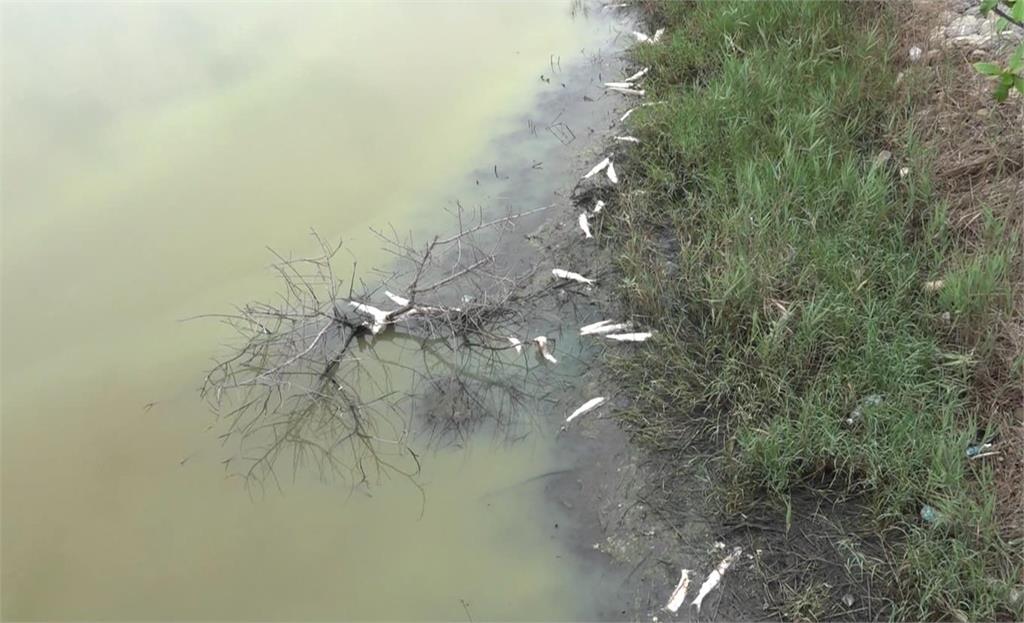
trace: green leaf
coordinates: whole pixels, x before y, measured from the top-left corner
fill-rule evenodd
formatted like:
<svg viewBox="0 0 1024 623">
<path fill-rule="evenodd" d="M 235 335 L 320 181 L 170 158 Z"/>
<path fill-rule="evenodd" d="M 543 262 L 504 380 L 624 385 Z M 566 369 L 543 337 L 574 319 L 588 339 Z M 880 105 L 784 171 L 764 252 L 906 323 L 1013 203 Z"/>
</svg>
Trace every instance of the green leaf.
<svg viewBox="0 0 1024 623">
<path fill-rule="evenodd" d="M 1014 85 L 1016 76 L 1008 72 L 1004 72 L 1000 74 L 1000 84 L 1005 86 L 1008 88 Z"/>
<path fill-rule="evenodd" d="M 1011 56 L 1008 63 L 1008 70 L 1014 73 L 1018 73 L 1024 63 L 1024 43 L 1019 45 Z"/>
<path fill-rule="evenodd" d="M 1001 33 L 1007 29 L 1009 22 L 1005 17 L 1000 17 L 996 20 L 994 28 L 997 32 Z"/>
<path fill-rule="evenodd" d="M 992 10 L 997 5 L 999 0 L 982 0 L 980 7 L 980 11 L 983 16 Z"/>
<path fill-rule="evenodd" d="M 1024 94 L 1024 77 L 1017 76 L 1014 82 L 1014 86 L 1020 93 Z"/>
<path fill-rule="evenodd" d="M 1020 22 L 1024 21 L 1024 1 L 1020 0 L 1016 0 L 1013 5 L 1011 15 L 1015 21 Z"/>
<path fill-rule="evenodd" d="M 975 69 L 981 74 L 989 76 L 996 76 L 1002 74 L 1002 68 L 997 64 L 989 62 L 979 62 L 974 64 Z"/>
<path fill-rule="evenodd" d="M 1007 99 L 1009 92 L 1009 86 L 1002 82 L 1000 82 L 995 89 L 994 94 L 995 99 L 999 102 L 1003 102 Z"/>
</svg>

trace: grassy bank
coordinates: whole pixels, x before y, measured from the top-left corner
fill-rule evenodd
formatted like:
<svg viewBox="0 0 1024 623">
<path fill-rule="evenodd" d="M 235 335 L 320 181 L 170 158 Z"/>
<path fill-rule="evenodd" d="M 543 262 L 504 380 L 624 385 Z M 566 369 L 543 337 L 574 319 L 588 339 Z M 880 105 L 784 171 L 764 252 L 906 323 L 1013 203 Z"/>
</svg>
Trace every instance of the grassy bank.
<svg viewBox="0 0 1024 623">
<path fill-rule="evenodd" d="M 664 43 L 635 47 L 636 64 L 651 67 L 647 100 L 665 103 L 639 109 L 628 122 L 642 143 L 619 158 L 628 173 L 610 237 L 622 275 L 622 295 L 627 309 L 659 332 L 649 347 L 613 361 L 613 369 L 641 398 L 625 416 L 637 438 L 664 459 L 663 469 L 693 470 L 686 458 L 705 450 L 722 509 L 726 514 L 767 504 L 782 522 L 792 522 L 797 494 L 809 491 L 857 503 L 858 521 L 883 536 L 884 554 L 870 559 L 878 593 L 888 601 L 886 616 L 899 619 L 1020 618 L 1020 518 L 999 493 L 1002 463 L 992 458 L 967 459 L 968 447 L 994 440 L 1003 457 L 1019 455 L 1021 360 L 1012 332 L 1019 317 L 1020 217 L 998 202 L 971 204 L 970 228 L 962 228 L 963 206 L 952 203 L 938 172 L 943 154 L 935 153 L 920 119 L 932 78 L 909 67 L 900 41 L 907 7 L 892 3 L 716 2 L 645 4 L 651 24 L 668 28 Z"/>
</svg>

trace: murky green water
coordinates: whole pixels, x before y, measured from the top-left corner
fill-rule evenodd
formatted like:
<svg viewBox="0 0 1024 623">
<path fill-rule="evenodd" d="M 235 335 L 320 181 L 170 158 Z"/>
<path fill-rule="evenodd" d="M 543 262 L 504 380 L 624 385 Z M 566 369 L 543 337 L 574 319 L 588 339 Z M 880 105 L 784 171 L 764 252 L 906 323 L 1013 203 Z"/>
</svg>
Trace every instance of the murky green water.
<svg viewBox="0 0 1024 623">
<path fill-rule="evenodd" d="M 549 619 L 587 616 L 588 580 L 551 527 L 559 519 L 545 503 L 540 486 L 513 487 L 498 497 L 485 495 L 559 466 L 551 441 L 537 438 L 508 447 L 481 440 L 466 450 L 429 456 L 424 463 L 425 509 L 419 491 L 400 479 L 360 494 L 301 474 L 279 492 L 252 499 L 237 480 L 225 479 L 220 460 L 227 456 L 207 429 L 211 418 L 194 391 L 226 332 L 216 324 L 179 323 L 178 319 L 273 293 L 264 245 L 285 250 L 308 249 L 310 226 L 329 236 L 342 236 L 363 267 L 386 261 L 366 227 L 391 222 L 417 231 L 442 226 L 437 211 L 471 168 L 500 159 L 489 144 L 549 85 L 537 79 L 555 55 L 571 60 L 599 37 L 595 24 L 571 17 L 569 1 L 544 3 L 94 4 L 3 4 L 2 11 L 2 612 L 5 619 Z"/>
</svg>

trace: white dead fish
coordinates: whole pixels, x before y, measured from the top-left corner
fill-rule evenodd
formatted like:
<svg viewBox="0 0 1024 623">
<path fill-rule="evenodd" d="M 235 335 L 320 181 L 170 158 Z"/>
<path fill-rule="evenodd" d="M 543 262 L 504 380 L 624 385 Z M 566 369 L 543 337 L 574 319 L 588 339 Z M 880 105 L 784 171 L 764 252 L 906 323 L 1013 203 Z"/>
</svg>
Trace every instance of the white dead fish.
<svg viewBox="0 0 1024 623">
<path fill-rule="evenodd" d="M 611 89 L 620 88 L 629 89 L 634 87 L 633 83 L 629 81 L 625 81 L 621 82 L 608 82 L 604 83 L 604 86 Z"/>
<path fill-rule="evenodd" d="M 620 93 L 629 95 L 644 96 L 646 92 L 644 89 L 635 89 L 627 87 L 619 87 L 607 87 L 608 90 L 614 91 Z"/>
<path fill-rule="evenodd" d="M 899 176 L 901 179 L 906 177 L 910 172 L 910 168 L 908 167 L 901 167 L 899 170 Z"/>
<path fill-rule="evenodd" d="M 655 102 L 647 102 L 639 104 L 639 106 L 629 109 L 620 117 L 620 122 L 624 122 L 633 112 L 639 108 L 644 107 L 657 105 L 664 104 L 664 101 L 659 101 Z"/>
<path fill-rule="evenodd" d="M 603 337 L 610 339 L 623 342 L 642 342 L 652 337 L 653 333 L 651 332 L 635 332 L 637 333 L 615 334 L 608 334 Z"/>
<path fill-rule="evenodd" d="M 584 233 L 585 234 L 585 238 L 589 239 L 594 238 L 591 231 L 587 213 L 584 212 L 579 215 L 578 222 L 579 226 Z"/>
<path fill-rule="evenodd" d="M 697 596 L 692 603 L 699 611 L 703 600 L 720 582 L 722 578 L 730 566 L 740 557 L 742 550 L 740 547 L 735 547 L 733 551 L 720 562 L 716 569 L 710 573 L 702 585 Z"/>
<path fill-rule="evenodd" d="M 632 35 L 633 34 L 639 42 L 646 42 L 650 41 L 650 37 L 644 33 L 637 31 L 633 31 Z"/>
<path fill-rule="evenodd" d="M 587 179 L 598 173 L 602 171 L 610 165 L 611 161 L 610 157 L 606 157 L 591 169 L 588 173 L 584 175 L 582 179 Z"/>
<path fill-rule="evenodd" d="M 406 306 L 410 304 L 410 300 L 406 298 L 400 296 L 389 291 L 385 290 L 384 293 L 387 297 L 398 305 L 402 306 Z"/>
<path fill-rule="evenodd" d="M 511 343 L 517 354 L 522 352 L 522 342 L 517 338 L 513 336 L 508 336 L 507 340 Z"/>
<path fill-rule="evenodd" d="M 578 408 L 570 415 L 569 415 L 565 421 L 566 425 L 579 416 L 601 405 L 606 401 L 606 397 L 596 397 L 586 402 Z"/>
<path fill-rule="evenodd" d="M 584 335 L 594 330 L 607 325 L 615 321 L 609 320 L 603 320 L 597 322 L 586 325 L 580 328 L 580 334 Z"/>
<path fill-rule="evenodd" d="M 617 136 L 613 138 L 615 140 L 623 142 L 640 143 L 640 140 L 638 138 L 631 136 Z"/>
<path fill-rule="evenodd" d="M 652 37 L 650 37 L 650 43 L 657 43 L 662 37 L 665 32 L 665 28 L 661 28 L 656 30 Z"/>
<path fill-rule="evenodd" d="M 648 73 L 650 67 L 646 67 L 625 79 L 624 78 L 624 82 L 632 83 L 641 78 Z"/>
<path fill-rule="evenodd" d="M 610 162 L 606 170 L 606 174 L 609 180 L 614 184 L 618 184 L 618 177 L 614 167 L 614 163 Z"/>
<path fill-rule="evenodd" d="M 538 336 L 533 339 L 533 341 L 537 346 L 539 352 L 543 358 L 553 364 L 557 364 L 558 362 L 548 348 L 548 339 L 544 336 Z"/>
<path fill-rule="evenodd" d="M 669 601 L 665 607 L 669 611 L 675 614 L 685 601 L 690 581 L 690 575 L 691 571 L 687 569 L 682 569 L 680 579 L 678 583 L 670 597 Z"/>
<path fill-rule="evenodd" d="M 552 269 L 552 273 L 555 277 L 569 280 L 584 284 L 593 285 L 595 282 L 591 279 L 585 277 L 577 273 L 562 269 L 556 268 Z"/>
<path fill-rule="evenodd" d="M 607 334 L 630 329 L 632 327 L 632 323 L 628 322 L 622 323 L 608 324 L 586 330 L 582 329 L 580 331 L 580 335 L 598 335 Z"/>
<path fill-rule="evenodd" d="M 591 212 L 595 215 L 600 214 L 606 204 L 603 200 L 598 200 Z"/>
<path fill-rule="evenodd" d="M 350 305 L 357 311 L 372 317 L 373 321 L 370 327 L 372 335 L 380 332 L 388 321 L 388 317 L 390 313 L 372 306 L 354 301 L 350 301 Z"/>
</svg>

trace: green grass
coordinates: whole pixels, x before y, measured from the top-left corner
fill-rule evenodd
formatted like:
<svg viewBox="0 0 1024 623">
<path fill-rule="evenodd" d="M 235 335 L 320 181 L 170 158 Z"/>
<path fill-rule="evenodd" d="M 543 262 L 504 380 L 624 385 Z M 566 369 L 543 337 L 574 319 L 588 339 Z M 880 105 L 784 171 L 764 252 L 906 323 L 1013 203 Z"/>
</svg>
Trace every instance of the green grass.
<svg viewBox="0 0 1024 623">
<path fill-rule="evenodd" d="M 673 448 L 699 413 L 712 413 L 722 446 L 724 498 L 738 504 L 766 498 L 784 509 L 793 490 L 812 480 L 839 493 L 865 492 L 877 529 L 903 533 L 890 562 L 893 617 L 918 620 L 964 616 L 973 621 L 1023 616 L 1008 596 L 1021 577 L 1020 542 L 1005 543 L 998 529 L 990 466 L 966 460 L 965 451 L 985 429 L 972 388 L 973 369 L 990 357 L 995 340 L 986 338 L 1009 308 L 1020 241 L 990 214 L 983 243 L 968 249 L 951 235 L 947 212 L 929 176 L 932 155 L 919 149 L 910 118 L 915 105 L 911 78 L 898 87 L 894 57 L 897 24 L 883 7 L 851 3 L 714 1 L 649 5 L 654 24 L 669 28 L 665 43 L 634 48 L 636 64 L 652 67 L 647 99 L 666 104 L 642 108 L 631 117 L 632 132 L 642 139 L 621 167 L 628 175 L 610 240 L 622 272 L 622 296 L 629 310 L 659 331 L 651 346 L 612 364 L 621 377 L 641 388 L 642 403 L 628 417 L 639 439 L 659 449 Z M 970 349 L 960 348 L 945 337 L 950 323 L 976 333 Z M 883 396 L 851 425 L 844 422 L 866 397 Z M 917 514 L 924 503 L 940 510 L 937 524 L 923 524 Z M 881 164 L 875 157 L 884 148 L 903 155 Z M 942 279 L 942 288 L 929 292 L 924 283 Z M 911 169 L 906 179 L 896 173 L 903 165 Z"/>
</svg>

